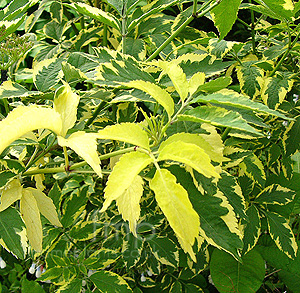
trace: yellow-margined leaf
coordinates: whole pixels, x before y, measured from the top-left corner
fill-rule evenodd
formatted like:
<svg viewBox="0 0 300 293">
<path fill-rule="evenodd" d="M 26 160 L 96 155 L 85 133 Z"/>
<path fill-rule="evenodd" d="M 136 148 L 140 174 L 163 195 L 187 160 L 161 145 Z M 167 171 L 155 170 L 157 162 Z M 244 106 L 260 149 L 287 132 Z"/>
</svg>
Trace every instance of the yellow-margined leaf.
<svg viewBox="0 0 300 293">
<path fill-rule="evenodd" d="M 120 83 L 126 86 L 135 88 L 141 90 L 145 92 L 155 99 L 160 105 L 164 107 L 170 117 L 174 112 L 174 102 L 172 98 L 168 92 L 157 85 L 150 82 L 145 81 L 141 80 L 134 80 L 136 81 L 131 81 L 127 83 Z"/>
<path fill-rule="evenodd" d="M 175 60 L 175 62 L 171 62 L 161 61 L 161 60 L 156 63 L 153 63 L 156 65 L 162 69 L 163 69 L 163 72 L 167 74 L 170 78 L 172 82 L 182 101 L 184 101 L 186 98 L 188 94 L 189 90 L 189 84 L 186 78 L 186 76 L 182 69 L 177 63 Z"/>
<path fill-rule="evenodd" d="M 49 220 L 50 223 L 58 227 L 62 227 L 62 226 L 58 218 L 57 212 L 55 207 L 51 198 L 47 196 L 40 190 L 33 188 L 27 188 L 24 190 L 30 191 L 30 192 L 34 197 L 36 201 L 39 210 L 42 215 Z"/>
<path fill-rule="evenodd" d="M 148 165 L 153 162 L 153 159 L 148 155 L 144 153 L 138 152 L 132 152 L 130 153 L 124 154 L 116 164 L 110 175 L 104 192 L 105 201 L 101 210 L 101 211 L 105 211 L 113 201 L 120 197 L 132 184 L 139 173 Z"/>
<path fill-rule="evenodd" d="M 175 141 L 169 144 L 168 144 L 162 148 L 160 148 L 159 153 L 158 160 L 162 161 L 163 160 L 171 160 L 183 163 L 191 167 L 200 173 L 207 177 L 220 177 L 213 165 L 212 166 L 210 158 L 208 155 L 202 148 L 197 145 L 192 143 L 188 143 L 181 141 Z"/>
<path fill-rule="evenodd" d="M 36 252 L 42 252 L 42 237 L 43 239 L 42 226 L 40 216 L 40 214 L 37 203 L 34 197 L 30 191 L 25 189 L 23 192 L 20 202 L 20 208 L 21 214 L 26 226 L 27 236 L 32 247 Z"/>
<path fill-rule="evenodd" d="M 65 136 L 68 130 L 69 129 L 73 127 L 76 121 L 77 113 L 77 109 L 79 102 L 80 98 L 77 94 L 73 93 L 69 85 L 65 84 L 58 89 L 55 94 L 54 103 L 54 110 L 58 112 L 61 116 L 62 122 L 62 130 L 60 134 L 60 135 Z"/>
<path fill-rule="evenodd" d="M 97 134 L 93 133 L 87 133 L 83 131 L 78 131 L 71 135 L 66 139 L 58 135 L 58 142 L 60 146 L 70 147 L 72 149 L 88 163 L 98 175 L 98 176 L 102 177 L 102 174 L 100 164 L 101 163 L 99 157 L 97 153 Z"/>
<path fill-rule="evenodd" d="M 8 116 L 0 122 L 0 154 L 10 144 L 17 139 L 28 132 L 36 129 L 45 128 L 49 129 L 56 133 L 60 133 L 62 128 L 62 123 L 60 115 L 55 111 L 53 109 L 41 106 L 31 105 L 33 106 L 21 106 L 16 108 L 8 114 Z"/>
<path fill-rule="evenodd" d="M 144 131 L 142 129 L 138 124 L 132 123 L 120 123 L 122 124 L 111 125 L 113 126 L 108 126 L 103 129 L 99 131 L 98 130 L 97 137 L 99 139 L 106 139 L 117 140 L 125 142 L 142 147 L 148 149 L 149 149 L 149 142 L 147 133 Z"/>
<path fill-rule="evenodd" d="M 14 179 L 2 190 L 1 197 L 0 212 L 4 211 L 6 209 L 16 201 L 20 199 L 22 195 L 22 187 L 20 183 L 19 179 Z"/>
<path fill-rule="evenodd" d="M 200 224 L 199 218 L 190 201 L 187 192 L 180 184 L 176 183 L 176 177 L 172 173 L 165 169 L 157 170 L 153 178 L 150 182 L 150 188 L 154 191 L 156 200 L 157 200 L 159 206 L 163 212 L 179 240 L 185 252 L 188 252 L 192 259 L 195 261 L 195 256 L 192 249 L 195 239 L 198 236 Z"/>
<path fill-rule="evenodd" d="M 123 194 L 116 199 L 116 203 L 118 207 L 119 212 L 124 220 L 129 222 L 129 227 L 132 233 L 137 237 L 136 230 L 136 223 L 139 218 L 140 214 L 140 207 L 139 203 L 143 193 L 143 179 L 139 176 L 137 175 L 134 179 L 131 185 L 125 190 Z"/>
</svg>

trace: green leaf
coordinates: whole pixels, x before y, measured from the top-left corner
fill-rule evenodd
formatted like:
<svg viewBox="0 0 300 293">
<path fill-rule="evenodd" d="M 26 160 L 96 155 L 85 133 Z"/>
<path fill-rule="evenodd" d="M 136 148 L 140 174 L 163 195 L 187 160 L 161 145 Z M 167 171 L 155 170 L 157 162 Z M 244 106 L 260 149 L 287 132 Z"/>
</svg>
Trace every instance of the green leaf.
<svg viewBox="0 0 300 293">
<path fill-rule="evenodd" d="M 66 4 L 65 3 L 66 6 L 75 10 L 79 13 L 86 15 L 102 23 L 112 27 L 118 30 L 120 30 L 121 26 L 120 23 L 116 17 L 112 14 L 108 12 L 106 12 L 98 8 L 82 3 L 74 3 L 70 5 Z"/>
<path fill-rule="evenodd" d="M 153 83 L 141 80 L 137 80 L 135 81 L 131 81 L 128 83 L 120 83 L 126 86 L 135 88 L 143 91 L 147 93 L 161 105 L 164 107 L 170 117 L 174 112 L 174 102 L 172 98 L 168 92 L 157 85 Z"/>
<path fill-rule="evenodd" d="M 178 114 L 178 120 L 183 121 L 189 121 L 201 123 L 206 122 L 204 123 L 209 123 L 215 126 L 227 127 L 244 131 L 256 134 L 261 136 L 262 134 L 255 129 L 246 122 L 239 113 L 231 111 L 221 108 L 213 106 L 202 106 L 186 111 L 185 114 Z"/>
<path fill-rule="evenodd" d="M 45 293 L 44 289 L 40 286 L 38 282 L 34 281 L 30 281 L 25 278 L 22 281 L 22 289 L 21 287 L 22 293 L 33 293 L 31 292 L 40 293 Z"/>
<path fill-rule="evenodd" d="M 210 265 L 210 270 L 213 282 L 216 287 L 219 291 L 221 293 L 233 292 L 248 293 L 256 292 L 260 287 L 262 285 L 265 274 L 265 263 L 263 259 L 260 254 L 256 250 L 252 250 L 242 257 L 241 263 L 239 262 L 230 255 L 223 251 L 215 249 L 212 255 Z"/>
<path fill-rule="evenodd" d="M 211 13 L 214 23 L 218 30 L 220 34 L 220 39 L 223 39 L 228 33 L 231 29 L 237 18 L 237 15 L 239 7 L 241 3 L 241 0 L 222 0 L 216 7 L 212 9 Z"/>
<path fill-rule="evenodd" d="M 66 62 L 62 62 L 62 68 L 65 78 L 66 79 L 68 83 L 77 83 L 87 79 L 86 75 L 79 69 Z"/>
<path fill-rule="evenodd" d="M 211 38 L 209 41 L 209 45 L 208 47 L 209 53 L 215 57 L 216 58 L 224 58 L 226 55 L 233 47 L 237 42 L 228 41 L 222 40 L 220 40 L 216 38 Z"/>
<path fill-rule="evenodd" d="M 237 71 L 237 75 L 240 85 L 241 90 L 243 94 L 247 95 L 252 99 L 259 95 L 262 89 L 264 82 L 263 78 L 264 74 L 264 70 L 256 66 L 257 61 L 247 61 L 249 62 L 244 62 L 236 67 Z"/>
<path fill-rule="evenodd" d="M 289 122 L 289 124 L 283 136 L 283 145 L 287 156 L 289 156 L 296 153 L 298 149 L 299 151 L 300 149 L 300 136 L 298 135 L 300 131 L 300 115 L 299 115 L 297 116 L 296 116 L 294 121 Z"/>
<path fill-rule="evenodd" d="M 147 241 L 147 243 L 149 243 L 151 250 L 154 255 L 159 262 L 165 265 L 168 265 L 177 268 L 178 266 L 179 258 L 179 254 L 178 249 L 174 242 L 170 239 L 168 237 L 164 237 L 156 236 L 154 233 Z"/>
<path fill-rule="evenodd" d="M 168 144 L 163 145 L 163 147 L 159 149 L 159 154 L 158 159 L 159 161 L 166 160 L 171 160 L 180 162 L 185 164 L 193 168 L 200 173 L 209 178 L 211 177 L 215 177 L 219 178 L 220 175 L 216 172 L 216 170 L 212 164 L 210 158 L 202 148 L 195 144 L 191 143 L 187 143 L 179 140 L 180 141 L 175 141 Z"/>
<path fill-rule="evenodd" d="M 250 111 L 267 115 L 270 115 L 288 120 L 289 118 L 284 115 L 278 111 L 270 109 L 265 105 L 261 103 L 252 101 L 251 99 L 232 90 L 225 89 L 216 93 L 205 95 L 201 95 L 192 100 L 192 104 L 197 102 L 202 103 L 211 103 L 219 105 L 230 106 L 234 108 L 238 111 L 241 109 L 249 110 Z"/>
<path fill-rule="evenodd" d="M 291 19 L 294 14 L 293 12 L 294 8 L 294 5 L 292 0 L 279 0 L 275 1 L 271 0 L 264 0 L 264 2 L 268 8 L 269 8 L 274 12 L 284 18 L 286 18 Z"/>
<path fill-rule="evenodd" d="M 260 236 L 261 232 L 261 223 L 259 213 L 255 205 L 252 205 L 248 207 L 246 211 L 247 219 L 246 225 L 244 231 L 244 236 L 243 240 L 244 244 L 243 254 L 245 254 L 249 252 L 256 244 Z"/>
<path fill-rule="evenodd" d="M 33 68 L 33 80 L 37 89 L 42 92 L 46 92 L 50 90 L 56 85 L 57 85 L 60 80 L 61 76 L 61 67 L 62 59 L 58 58 L 54 58 L 50 59 L 46 59 L 35 64 Z"/>
<path fill-rule="evenodd" d="M 16 174 L 10 171 L 1 171 L 0 174 L 0 188 L 4 187 L 7 183 L 9 183 L 15 176 L 16 178 Z"/>
<path fill-rule="evenodd" d="M 70 237 L 79 241 L 84 241 L 89 240 L 95 237 L 102 229 L 104 225 L 105 224 L 94 221 L 85 221 L 72 227 L 72 229 L 68 232 L 70 233 Z"/>
<path fill-rule="evenodd" d="M 268 226 L 270 235 L 275 242 L 278 248 L 284 252 L 288 257 L 293 258 L 296 256 L 298 248 L 295 239 L 294 234 L 287 221 L 285 218 L 276 213 L 268 211 L 269 212 L 265 212 L 266 217 L 268 222 Z"/>
<path fill-rule="evenodd" d="M 12 80 L 8 80 L 8 81 L 3 82 L 0 87 L 0 99 L 5 98 L 12 98 L 19 97 L 23 98 L 30 97 L 42 94 L 41 92 L 37 91 L 28 91 L 26 88 L 19 84 L 11 81 Z"/>
<path fill-rule="evenodd" d="M 49 22 L 43 27 L 43 30 L 46 36 L 57 41 L 58 42 L 62 42 L 62 36 L 64 32 L 65 28 L 62 24 L 57 22 L 56 20 L 53 20 Z"/>
<path fill-rule="evenodd" d="M 202 91 L 210 93 L 213 93 L 221 90 L 227 87 L 231 84 L 232 80 L 230 77 L 224 76 L 226 77 L 220 77 L 218 78 L 205 83 L 204 84 L 199 86 L 196 92 Z"/>
<path fill-rule="evenodd" d="M 21 161 L 10 159 L 0 159 L 0 165 L 16 174 L 18 174 L 24 171 L 25 169 L 25 165 Z"/>
<path fill-rule="evenodd" d="M 17 257 L 24 260 L 27 250 L 27 240 L 25 226 L 18 211 L 14 208 L 11 207 L 1 212 L 0 213 L 0 244 Z"/>
<path fill-rule="evenodd" d="M 168 168 L 176 177 L 178 182 L 187 190 L 189 197 L 194 208 L 198 214 L 200 219 L 200 235 L 210 244 L 226 251 L 232 254 L 236 259 L 240 259 L 239 251 L 243 246 L 240 236 L 233 229 L 229 228 L 234 221 L 230 217 L 228 224 L 226 217 L 229 213 L 228 207 L 223 206 L 223 199 L 219 197 L 200 193 L 200 192 L 196 187 L 193 179 L 191 175 L 183 169 L 178 166 L 173 165 L 172 167 Z M 197 177 L 195 173 L 194 175 L 195 179 L 199 182 L 201 182 Z"/>
<path fill-rule="evenodd" d="M 58 136 L 58 145 L 63 146 L 69 147 L 72 149 L 88 163 L 93 169 L 99 177 L 102 177 L 102 173 L 100 165 L 101 163 L 97 151 L 97 143 L 96 139 L 98 138 L 96 133 L 87 133 L 83 131 L 78 131 L 70 135 L 66 140 L 62 136 Z"/>
<path fill-rule="evenodd" d="M 289 73 L 283 74 L 277 73 L 275 76 L 271 77 L 267 77 L 264 81 L 264 83 L 261 95 L 264 102 L 267 105 L 272 109 L 277 109 L 284 100 L 286 96 L 286 95 L 292 88 L 294 81 L 295 80 L 291 79 L 291 78 Z"/>
<path fill-rule="evenodd" d="M 111 125 L 113 126 L 108 126 L 101 130 L 99 130 L 97 134 L 96 133 L 98 139 L 107 139 L 123 141 L 128 143 L 148 149 L 150 149 L 149 145 L 149 141 L 148 137 L 147 132 L 142 129 L 142 127 L 135 123 L 120 123 L 122 124 Z"/>
<path fill-rule="evenodd" d="M 93 282 L 97 289 L 104 293 L 114 293 L 116 292 L 121 293 L 125 293 L 132 292 L 132 291 L 129 286 L 123 278 L 115 273 L 108 271 L 98 271 L 90 276 L 89 279 Z"/>
<path fill-rule="evenodd" d="M 103 269 L 112 264 L 121 256 L 121 253 L 116 249 L 113 250 L 111 249 L 102 248 L 95 251 L 95 252 L 90 255 L 90 257 L 84 260 L 83 263 L 87 268 L 88 269 L 94 270 L 98 270 Z M 114 244 L 116 239 L 115 235 L 111 235 L 113 236 Z M 117 239 L 123 241 L 123 239 L 120 239 L 121 237 Z M 114 247 L 109 246 L 112 248 Z"/>
<path fill-rule="evenodd" d="M 56 292 L 59 293 L 78 293 L 82 292 L 82 279 L 78 278 L 80 279 L 75 278 L 77 279 L 73 280 L 72 280 L 61 286 L 59 288 Z"/>
<path fill-rule="evenodd" d="M 125 49 L 126 54 L 133 56 L 136 60 L 144 60 L 146 56 L 146 45 L 144 41 L 145 40 L 132 38 L 130 37 L 128 37 L 126 38 L 125 47 L 124 51 Z"/>
<path fill-rule="evenodd" d="M 148 165 L 153 162 L 153 159 L 147 154 L 136 151 L 137 152 L 131 152 L 123 155 L 114 167 L 108 179 L 107 185 L 104 190 L 105 194 L 104 193 L 105 200 L 101 212 L 105 211 L 113 201 L 120 197 L 132 184 L 138 174 Z"/>
<path fill-rule="evenodd" d="M 295 196 L 295 192 L 289 189 L 276 184 L 274 184 L 267 187 L 259 193 L 255 199 L 254 200 L 256 203 L 263 204 L 287 205 L 290 202 L 292 202 Z"/>
<path fill-rule="evenodd" d="M 159 206 L 163 212 L 176 235 L 180 244 L 185 252 L 188 252 L 194 262 L 195 260 L 195 256 L 192 247 L 199 232 L 199 217 L 193 208 L 186 190 L 178 183 L 176 183 L 176 177 L 169 171 L 165 169 L 158 169 L 150 183 L 150 188 L 154 191 L 156 200 L 157 200 Z"/>
</svg>

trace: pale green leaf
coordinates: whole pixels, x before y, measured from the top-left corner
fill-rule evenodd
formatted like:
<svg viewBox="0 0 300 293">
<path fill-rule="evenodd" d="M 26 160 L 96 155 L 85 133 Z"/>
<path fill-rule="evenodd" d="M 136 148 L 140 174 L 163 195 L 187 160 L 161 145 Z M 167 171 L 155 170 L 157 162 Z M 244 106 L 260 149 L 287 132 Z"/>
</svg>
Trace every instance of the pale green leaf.
<svg viewBox="0 0 300 293">
<path fill-rule="evenodd" d="M 97 151 L 97 133 L 87 133 L 83 131 L 79 131 L 72 134 L 66 139 L 58 135 L 58 142 L 60 146 L 70 147 L 72 149 L 88 163 L 98 175 L 98 176 L 102 177 L 102 174 L 100 165 L 101 163 Z"/>
<path fill-rule="evenodd" d="M 27 236 L 32 247 L 36 252 L 42 252 L 42 241 L 43 235 L 39 209 L 35 198 L 30 191 L 25 189 L 21 198 L 20 203 L 20 208 L 21 214 L 26 226 Z"/>
<path fill-rule="evenodd" d="M 207 177 L 215 177 L 219 178 L 220 176 L 216 171 L 216 170 L 212 164 L 210 158 L 202 148 L 197 145 L 192 143 L 188 143 L 181 141 L 175 141 L 166 145 L 159 150 L 158 160 L 162 161 L 163 160 L 171 160 L 180 162 L 185 164 L 193 168 L 198 172 L 202 174 Z"/>
<path fill-rule="evenodd" d="M 141 198 L 143 194 L 143 180 L 140 176 L 136 176 L 133 180 L 131 185 L 125 190 L 123 194 L 116 199 L 116 203 L 118 207 L 119 212 L 124 220 L 129 222 L 129 227 L 131 232 L 137 237 L 136 230 L 136 223 L 139 218 L 140 214 L 140 207 L 139 203 Z"/>
<path fill-rule="evenodd" d="M 118 30 L 120 30 L 120 23 L 116 17 L 112 14 L 108 12 L 106 12 L 96 7 L 93 7 L 84 3 L 74 3 L 71 5 L 65 5 L 67 6 L 74 9 L 78 12 L 84 15 L 86 15 L 100 22 L 110 26 Z"/>
<path fill-rule="evenodd" d="M 216 79 L 211 80 L 208 82 L 204 83 L 204 84 L 199 86 L 197 92 L 201 91 L 205 92 L 212 93 L 219 91 L 227 87 L 232 83 L 232 79 L 231 78 L 227 76 L 223 76 Z"/>
<path fill-rule="evenodd" d="M 139 80 L 134 80 L 136 81 L 131 81 L 127 83 L 120 83 L 126 86 L 135 88 L 143 91 L 150 95 L 153 98 L 161 105 L 164 107 L 170 117 L 174 112 L 174 102 L 172 98 L 168 92 L 157 85 L 153 83 L 147 81 Z"/>
<path fill-rule="evenodd" d="M 61 223 L 60 223 L 56 209 L 51 198 L 47 196 L 40 190 L 33 188 L 27 188 L 24 190 L 28 190 L 34 197 L 36 201 L 39 210 L 42 215 L 49 220 L 50 223 L 58 227 L 62 227 Z"/>
<path fill-rule="evenodd" d="M 295 240 L 294 234 L 286 219 L 280 215 L 276 213 L 269 211 L 265 213 L 268 223 L 268 226 L 270 235 L 275 242 L 278 248 L 285 253 L 288 257 L 293 258 L 297 255 L 298 246 Z"/>
<path fill-rule="evenodd" d="M 20 106 L 16 108 L 7 115 L 7 117 L 0 122 L 0 135 L 1 139 L 0 146 L 0 153 L 14 141 L 28 132 L 37 129 L 45 128 L 51 130 L 57 134 L 61 132 L 62 127 L 62 123 L 60 115 L 55 111 L 53 109 L 41 106 L 31 105 L 33 106 Z"/>
<path fill-rule="evenodd" d="M 20 200 L 20 199 L 22 195 L 22 187 L 19 179 L 14 179 L 3 189 L 1 193 L 1 197 L 0 212 L 3 211 L 13 204 L 15 201 Z"/>
<path fill-rule="evenodd" d="M 69 85 L 65 84 L 56 91 L 53 106 L 54 110 L 60 114 L 62 121 L 62 130 L 60 134 L 61 136 L 65 136 L 68 130 L 69 129 L 73 127 L 76 121 L 77 113 L 77 109 L 79 102 L 80 98 L 77 94 L 73 93 Z"/>
<path fill-rule="evenodd" d="M 231 29 L 237 18 L 237 14 L 239 9 L 239 5 L 241 4 L 241 0 L 224 0 L 219 3 L 216 7 L 212 9 L 211 14 L 215 25 L 220 33 L 220 39 L 223 39 L 228 33 Z"/>
<path fill-rule="evenodd" d="M 99 139 L 107 139 L 123 141 L 128 143 L 148 149 L 149 149 L 149 140 L 146 132 L 142 130 L 142 129 L 138 124 L 132 123 L 120 123 L 122 124 L 111 125 L 113 126 L 108 126 L 103 129 L 99 131 L 98 130 L 97 137 Z"/>
<path fill-rule="evenodd" d="M 158 60 L 160 61 L 153 63 L 156 65 L 162 69 L 163 69 L 163 73 L 167 74 L 171 80 L 174 86 L 182 101 L 182 102 L 187 98 L 189 90 L 189 84 L 186 78 L 186 74 L 185 74 L 180 66 L 179 66 L 177 61 L 171 62 L 164 61 Z"/>
<path fill-rule="evenodd" d="M 274 12 L 282 17 L 291 19 L 294 14 L 293 12 L 294 8 L 294 5 L 292 0 L 275 0 L 277 1 L 271 0 L 264 0 L 264 2 L 266 5 L 268 7 Z"/>
<path fill-rule="evenodd" d="M 194 94 L 197 90 L 198 88 L 204 84 L 205 80 L 205 73 L 201 72 L 197 72 L 190 78 L 188 84 L 189 82 L 189 91 L 190 95 Z"/>
<path fill-rule="evenodd" d="M 153 162 L 153 159 L 147 154 L 136 151 L 130 153 L 124 154 L 116 164 L 113 169 L 110 175 L 104 192 L 105 201 L 101 210 L 102 212 L 106 210 L 112 202 L 118 198 L 131 186 L 135 179 L 138 174 L 148 165 Z"/>
<path fill-rule="evenodd" d="M 199 228 L 200 224 L 198 215 L 195 211 L 189 199 L 187 191 L 182 186 L 176 182 L 176 177 L 169 171 L 165 169 L 157 170 L 153 178 L 150 182 L 150 188 L 154 191 L 156 200 L 157 200 L 159 206 L 165 215 L 170 225 L 174 231 L 180 242 L 184 251 L 188 253 L 194 261 L 196 260 L 192 247 L 195 241 L 195 239 L 199 234 Z"/>
</svg>

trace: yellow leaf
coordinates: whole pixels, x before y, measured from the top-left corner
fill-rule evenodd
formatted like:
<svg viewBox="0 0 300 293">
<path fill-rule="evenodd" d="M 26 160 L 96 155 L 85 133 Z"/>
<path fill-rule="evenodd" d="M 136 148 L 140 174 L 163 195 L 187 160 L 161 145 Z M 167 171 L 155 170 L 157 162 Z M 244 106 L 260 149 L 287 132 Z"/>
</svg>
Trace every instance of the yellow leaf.
<svg viewBox="0 0 300 293">
<path fill-rule="evenodd" d="M 15 179 L 11 181 L 2 191 L 1 197 L 0 212 L 4 211 L 6 209 L 16 201 L 20 199 L 22 195 L 22 187 L 20 183 L 19 179 Z"/>
<path fill-rule="evenodd" d="M 30 191 L 30 192 L 34 197 L 36 201 L 39 210 L 42 215 L 49 220 L 50 223 L 58 227 L 62 227 L 62 226 L 58 218 L 57 212 L 52 200 L 52 199 L 47 196 L 40 190 L 33 188 L 27 188 L 24 190 Z"/>
<path fill-rule="evenodd" d="M 101 212 L 105 211 L 113 201 L 120 197 L 132 184 L 139 173 L 148 165 L 153 162 L 153 159 L 147 154 L 136 151 L 130 153 L 124 154 L 116 164 L 110 175 L 105 189 L 104 188 L 105 195 L 104 193 L 105 200 Z"/>
<path fill-rule="evenodd" d="M 22 217 L 26 226 L 27 234 L 27 236 L 32 247 L 36 252 L 41 252 L 42 250 L 42 237 L 43 239 L 42 226 L 38 206 L 36 201 L 35 198 L 30 191 L 25 189 L 23 192 L 20 202 L 20 209 Z"/>
<path fill-rule="evenodd" d="M 63 146 L 69 147 L 72 149 L 88 163 L 98 175 L 98 176 L 102 177 L 101 167 L 100 166 L 101 162 L 97 153 L 97 134 L 93 133 L 87 133 L 83 131 L 78 131 L 71 135 L 66 139 L 58 135 L 58 145 Z"/>
<path fill-rule="evenodd" d="M 139 203 L 143 193 L 143 180 L 140 176 L 136 176 L 133 181 L 131 185 L 127 188 L 121 196 L 116 199 L 116 203 L 118 207 L 119 212 L 124 220 L 129 222 L 129 227 L 132 233 L 137 237 L 136 230 L 136 223 L 139 218 L 140 214 L 140 207 Z"/>
<path fill-rule="evenodd" d="M 36 183 L 36 188 L 42 191 L 43 189 L 44 191 L 45 187 L 43 183 L 43 182 L 45 179 L 45 175 L 43 174 L 37 174 L 33 176 Z"/>
<path fill-rule="evenodd" d="M 99 139 L 106 139 L 117 140 L 125 142 L 148 149 L 149 149 L 149 142 L 147 133 L 144 131 L 142 129 L 138 124 L 132 123 L 120 123 L 122 124 L 111 125 L 113 126 L 108 126 L 103 129 L 99 131 L 98 130 L 97 137 Z"/>
<path fill-rule="evenodd" d="M 188 143 L 181 141 L 175 141 L 166 145 L 162 148 L 160 148 L 159 153 L 158 160 L 162 161 L 163 160 L 171 160 L 183 163 L 191 167 L 200 173 L 207 177 L 220 177 L 220 175 L 216 172 L 215 168 L 211 163 L 210 157 L 206 153 L 204 150 L 197 145 L 192 143 Z"/>
<path fill-rule="evenodd" d="M 150 188 L 154 191 L 156 200 L 157 200 L 159 206 L 163 212 L 179 240 L 180 244 L 186 253 L 187 251 L 195 262 L 195 256 L 192 249 L 195 239 L 198 236 L 200 224 L 199 216 L 193 208 L 188 196 L 187 192 L 181 185 L 176 182 L 176 177 L 172 173 L 165 169 L 157 170 L 153 178 L 150 182 Z"/>
<path fill-rule="evenodd" d="M 168 92 L 157 85 L 150 82 L 145 81 L 141 80 L 134 80 L 136 81 L 131 81 L 127 83 L 120 83 L 126 86 L 135 88 L 144 91 L 157 101 L 160 105 L 164 107 L 170 117 L 174 112 L 174 102 L 172 98 Z"/>
<path fill-rule="evenodd" d="M 1 139 L 0 144 L 0 154 L 8 146 L 14 141 L 23 135 L 33 130 L 43 128 L 49 129 L 56 133 L 60 133 L 62 128 L 62 122 L 60 116 L 57 112 L 50 108 L 45 107 L 41 106 L 33 105 L 31 106 L 21 106 L 16 108 L 8 114 L 8 116 L 0 122 L 0 135 Z"/>
<path fill-rule="evenodd" d="M 159 67 L 163 69 L 164 73 L 166 73 L 170 78 L 174 86 L 182 101 L 183 101 L 187 98 L 189 90 L 189 84 L 186 78 L 186 76 L 182 69 L 177 63 L 177 61 L 173 62 L 168 62 L 159 60 L 157 64 L 158 66 Z"/>
<path fill-rule="evenodd" d="M 77 109 L 79 102 L 80 98 L 77 94 L 73 93 L 70 87 L 66 82 L 65 85 L 62 86 L 56 91 L 54 101 L 54 110 L 60 114 L 62 121 L 62 129 L 60 135 L 64 137 L 69 129 L 73 127 L 76 121 L 77 115 Z"/>
<path fill-rule="evenodd" d="M 192 76 L 189 81 L 189 91 L 191 95 L 196 92 L 199 86 L 204 84 L 205 80 L 205 73 L 201 72 L 198 72 Z"/>
</svg>

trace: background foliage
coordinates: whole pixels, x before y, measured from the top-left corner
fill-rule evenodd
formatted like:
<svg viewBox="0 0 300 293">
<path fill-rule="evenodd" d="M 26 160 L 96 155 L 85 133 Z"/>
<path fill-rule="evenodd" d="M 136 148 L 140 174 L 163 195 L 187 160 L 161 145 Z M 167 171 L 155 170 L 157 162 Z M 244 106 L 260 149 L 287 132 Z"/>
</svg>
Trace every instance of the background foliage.
<svg viewBox="0 0 300 293">
<path fill-rule="evenodd" d="M 1 250 L 0 292 L 164 292 L 300 292 L 299 264 L 300 194 L 299 75 L 299 2 L 290 0 L 271 1 L 212 0 L 200 1 L 170 0 L 43 1 L 1 0 L 0 5 L 0 62 L 1 76 L 0 97 L 0 165 L 0 237 Z"/>
</svg>

